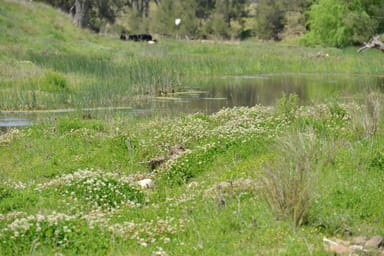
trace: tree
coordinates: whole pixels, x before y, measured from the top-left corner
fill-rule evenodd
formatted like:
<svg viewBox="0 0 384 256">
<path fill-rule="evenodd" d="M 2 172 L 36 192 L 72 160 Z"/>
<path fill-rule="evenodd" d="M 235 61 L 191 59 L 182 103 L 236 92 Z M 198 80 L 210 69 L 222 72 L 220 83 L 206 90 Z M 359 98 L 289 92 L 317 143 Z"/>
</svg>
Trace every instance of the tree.
<svg viewBox="0 0 384 256">
<path fill-rule="evenodd" d="M 256 12 L 256 19 L 255 30 L 256 36 L 262 39 L 271 40 L 269 39 L 279 40 L 283 38 L 283 36 L 295 35 L 299 35 L 305 31 L 305 13 L 310 4 L 310 0 L 260 0 L 257 5 Z"/>
<path fill-rule="evenodd" d="M 73 20 L 75 25 L 82 28 L 88 26 L 88 13 L 91 6 L 91 5 L 90 1 L 86 0 L 76 0 L 74 4 L 71 8 L 71 12 L 73 15 Z"/>
<path fill-rule="evenodd" d="M 375 20 L 376 24 L 376 29 L 375 34 L 379 34 L 384 33 L 384 15 L 383 17 L 384 11 L 384 1 L 380 0 L 361 0 L 361 3 L 364 9 L 371 18 Z"/>
<path fill-rule="evenodd" d="M 88 27 L 95 31 L 99 31 L 101 26 L 106 23 L 114 23 L 117 17 L 124 7 L 128 7 L 130 9 L 135 9 L 139 13 L 141 17 L 147 17 L 149 14 L 149 4 L 150 0 L 39 0 L 45 2 L 55 7 L 57 7 L 65 11 L 70 13 L 72 17 L 75 24 L 79 27 L 83 28 Z M 161 1 L 158 0 L 152 0 L 157 4 Z"/>
<path fill-rule="evenodd" d="M 284 11 L 280 0 L 260 0 L 257 6 L 256 13 L 256 19 L 255 32 L 257 37 L 268 40 L 271 39 L 277 40 L 280 39 L 279 33 L 283 30 L 284 26 Z"/>
<path fill-rule="evenodd" d="M 174 34 L 176 29 L 175 24 L 175 18 L 178 18 L 176 14 L 176 9 L 175 2 L 177 1 L 169 0 L 162 0 L 158 7 L 156 11 L 153 15 L 154 19 L 153 18 L 153 23 L 151 23 L 151 28 L 158 33 L 164 35 L 170 35 Z"/>
<path fill-rule="evenodd" d="M 218 37 L 227 39 L 232 37 L 236 38 L 240 37 L 242 32 L 244 29 L 244 19 L 248 14 L 249 0 L 215 0 L 214 7 L 211 12 L 210 16 L 209 16 L 205 25 L 205 29 L 206 33 Z"/>
<path fill-rule="evenodd" d="M 348 45 L 360 43 L 371 36 L 377 30 L 377 22 L 365 11 L 364 6 L 361 1 L 357 0 L 343 1 L 345 0 L 318 0 L 320 1 L 312 5 L 308 13 L 309 15 L 309 19 L 308 23 L 310 31 L 305 35 L 304 42 L 308 45 L 312 45 L 319 44 L 328 46 L 343 47 Z"/>
</svg>

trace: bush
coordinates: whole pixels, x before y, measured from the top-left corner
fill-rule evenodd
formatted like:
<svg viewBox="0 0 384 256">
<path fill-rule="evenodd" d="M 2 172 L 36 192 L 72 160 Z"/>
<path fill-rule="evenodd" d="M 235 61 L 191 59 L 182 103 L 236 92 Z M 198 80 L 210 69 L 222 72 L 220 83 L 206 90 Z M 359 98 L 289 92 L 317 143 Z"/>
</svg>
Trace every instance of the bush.
<svg viewBox="0 0 384 256">
<path fill-rule="evenodd" d="M 49 72 L 46 72 L 44 77 L 38 82 L 38 88 L 43 91 L 54 92 L 63 92 L 68 91 L 68 83 L 65 77 L 61 74 L 56 72 L 51 71 L 47 71 Z"/>
</svg>

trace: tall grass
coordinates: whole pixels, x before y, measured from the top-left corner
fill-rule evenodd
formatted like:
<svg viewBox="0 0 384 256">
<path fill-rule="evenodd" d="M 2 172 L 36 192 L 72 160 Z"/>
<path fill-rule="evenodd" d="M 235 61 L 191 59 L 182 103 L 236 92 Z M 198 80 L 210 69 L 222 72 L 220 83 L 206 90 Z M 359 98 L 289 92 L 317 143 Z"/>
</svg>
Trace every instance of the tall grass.
<svg viewBox="0 0 384 256">
<path fill-rule="evenodd" d="M 13 92 L 0 88 L 0 97 L 2 94 L 4 99 L 0 107 L 4 109 L 17 109 L 24 105 L 35 106 L 27 96 L 23 99 L 26 103 L 20 101 L 18 94 L 23 94 L 26 88 L 30 87 L 31 80 L 39 79 L 40 74 L 33 74 L 28 70 L 39 69 L 45 72 L 52 70 L 60 74 L 66 81 L 67 87 L 71 89 L 72 106 L 102 105 L 106 103 L 114 105 L 121 105 L 125 103 L 121 99 L 137 95 L 148 94 L 154 96 L 160 90 L 166 91 L 177 90 L 187 87 L 200 87 L 206 83 L 206 77 L 237 76 L 250 76 L 258 74 L 289 73 L 314 73 L 318 74 L 341 73 L 347 74 L 354 73 L 375 73 L 375 67 L 369 68 L 369 62 L 362 64 L 358 58 L 366 59 L 366 56 L 356 56 L 350 53 L 339 51 L 338 56 L 321 59 L 303 56 L 303 52 L 309 55 L 315 54 L 315 49 L 294 49 L 281 45 L 275 45 L 261 50 L 257 47 L 263 47 L 258 43 L 252 44 L 248 42 L 242 43 L 233 47 L 223 44 L 213 45 L 195 42 L 178 42 L 164 41 L 155 46 L 141 45 L 137 46 L 131 43 L 111 41 L 107 38 L 100 43 L 107 46 L 97 52 L 85 49 L 83 53 L 58 51 L 39 52 L 31 51 L 18 59 L 26 59 L 32 63 L 30 66 L 25 66 L 20 69 L 20 73 L 25 75 L 22 80 L 16 77 L 10 81 L 15 92 Z M 57 108 L 65 106 L 58 101 L 50 101 L 46 102 L 38 90 L 36 94 L 40 98 L 41 104 L 47 108 Z M 217 48 L 223 49 L 221 53 L 216 56 Z M 358 68 L 357 62 L 365 66 Z M 204 54 L 198 53 L 202 49 L 204 49 Z M 349 67 L 350 63 L 357 67 Z M 153 47 L 149 52 L 147 47 Z M 335 59 L 340 56 L 341 60 Z M 10 63 L 5 65 L 14 65 Z"/>
<path fill-rule="evenodd" d="M 307 214 L 315 193 L 315 187 L 320 166 L 318 161 L 321 150 L 317 139 L 313 133 L 297 133 L 295 134 L 289 134 L 279 139 L 277 145 L 275 145 L 273 152 L 275 152 L 276 156 L 272 163 L 268 163 L 265 167 L 263 177 L 264 191 L 267 202 L 275 212 L 278 218 L 285 218 L 292 219 L 295 226 L 299 226 L 307 220 Z"/>
</svg>

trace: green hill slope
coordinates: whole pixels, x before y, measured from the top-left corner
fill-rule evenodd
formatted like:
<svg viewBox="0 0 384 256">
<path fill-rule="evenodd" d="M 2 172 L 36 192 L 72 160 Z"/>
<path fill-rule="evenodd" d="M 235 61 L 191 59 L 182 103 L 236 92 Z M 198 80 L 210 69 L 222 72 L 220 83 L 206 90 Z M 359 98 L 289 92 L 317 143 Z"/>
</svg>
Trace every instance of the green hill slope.
<svg viewBox="0 0 384 256">
<path fill-rule="evenodd" d="M 69 95 L 69 87 L 75 87 L 76 83 L 68 72 L 62 72 L 46 62 L 50 56 L 79 55 L 91 53 L 90 45 L 97 40 L 96 35 L 84 30 L 77 29 L 66 14 L 40 3 L 12 0 L 2 0 L 0 6 L 0 88 L 1 109 L 18 109 L 47 108 L 49 103 L 57 100 L 57 96 L 52 94 L 56 93 L 63 94 L 64 92 Z M 36 102 L 32 101 L 33 96 Z"/>
</svg>

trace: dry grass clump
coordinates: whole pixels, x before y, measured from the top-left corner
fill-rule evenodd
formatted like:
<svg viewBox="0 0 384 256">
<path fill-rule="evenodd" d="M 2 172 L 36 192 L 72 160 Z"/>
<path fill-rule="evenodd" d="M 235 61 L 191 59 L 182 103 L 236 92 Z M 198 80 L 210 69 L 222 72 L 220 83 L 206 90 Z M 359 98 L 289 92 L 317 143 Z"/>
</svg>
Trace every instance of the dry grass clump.
<svg viewBox="0 0 384 256">
<path fill-rule="evenodd" d="M 264 187 L 264 194 L 267 201 L 276 214 L 278 218 L 291 218 L 294 222 L 295 226 L 299 226 L 305 221 L 307 212 L 313 197 L 314 186 L 316 181 L 318 165 L 318 145 L 316 137 L 311 133 L 299 133 L 295 134 L 290 134 L 285 137 L 279 139 L 276 148 L 277 155 L 264 169 L 262 180 Z"/>
</svg>

